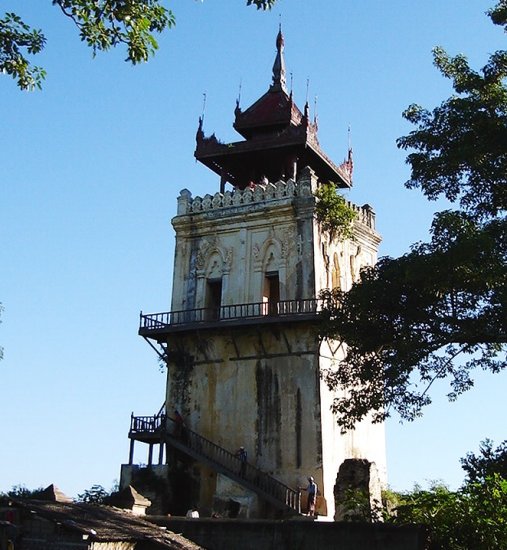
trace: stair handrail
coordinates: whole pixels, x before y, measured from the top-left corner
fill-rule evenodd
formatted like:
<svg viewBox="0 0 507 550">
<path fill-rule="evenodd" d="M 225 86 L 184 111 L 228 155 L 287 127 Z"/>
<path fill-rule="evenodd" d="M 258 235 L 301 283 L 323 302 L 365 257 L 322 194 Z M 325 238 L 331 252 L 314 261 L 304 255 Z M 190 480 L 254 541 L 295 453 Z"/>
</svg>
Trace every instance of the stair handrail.
<svg viewBox="0 0 507 550">
<path fill-rule="evenodd" d="M 130 433 L 134 434 L 139 432 L 160 433 L 160 437 L 169 443 L 176 441 L 211 462 L 216 464 L 229 473 L 234 479 L 251 486 L 297 513 L 301 513 L 301 493 L 299 489 L 296 490 L 281 482 L 248 462 L 243 462 L 236 453 L 231 452 L 204 437 L 166 415 L 163 414 L 149 417 L 136 417 L 132 416 Z"/>
</svg>

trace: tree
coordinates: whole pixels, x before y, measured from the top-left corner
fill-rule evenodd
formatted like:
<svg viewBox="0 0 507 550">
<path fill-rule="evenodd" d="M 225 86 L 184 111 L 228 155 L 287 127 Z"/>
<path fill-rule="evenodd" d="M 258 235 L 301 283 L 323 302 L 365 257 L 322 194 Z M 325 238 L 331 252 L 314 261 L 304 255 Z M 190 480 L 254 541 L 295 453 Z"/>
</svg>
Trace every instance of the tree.
<svg viewBox="0 0 507 550">
<path fill-rule="evenodd" d="M 413 490 L 401 493 L 388 490 L 382 491 L 382 505 L 376 502 L 372 507 L 362 491 L 349 491 L 341 504 L 346 511 L 345 521 L 374 522 L 383 521 L 397 525 L 422 524 L 427 528 L 428 539 L 426 547 L 430 550 L 507 550 L 507 479 L 505 475 L 506 441 L 493 452 L 491 440 L 482 441 L 480 457 L 470 453 L 460 462 L 467 475 L 462 486 L 456 491 L 451 491 L 442 481 L 432 482 L 426 490 L 416 484 Z M 470 467 L 473 462 L 473 471 L 480 475 L 472 477 Z"/>
<path fill-rule="evenodd" d="M 127 47 L 127 61 L 136 64 L 148 60 L 159 47 L 154 33 L 161 33 L 175 24 L 174 14 L 164 6 L 164 0 L 52 0 L 52 4 L 60 9 L 63 14 L 75 24 L 79 31 L 80 39 L 92 48 L 94 56 L 98 51 L 106 51 L 121 44 Z M 13 77 L 21 89 L 41 88 L 46 72 L 41 67 L 33 66 L 26 56 L 39 53 L 44 47 L 46 39 L 41 30 L 32 28 L 14 13 L 6 13 L 0 21 L 0 71 Z M 265 10 L 271 8 L 276 0 L 247 0 L 247 5 L 252 5 Z"/>
<path fill-rule="evenodd" d="M 479 456 L 469 452 L 465 457 L 461 459 L 461 465 L 467 476 L 467 481 L 472 483 L 483 482 L 488 476 L 499 475 L 507 480 L 507 440 L 503 441 L 496 449 L 493 449 L 493 442 L 487 439 L 481 443 Z"/>
<path fill-rule="evenodd" d="M 317 200 L 315 210 L 316 218 L 320 225 L 323 232 L 328 233 L 330 240 L 339 239 L 344 239 L 352 237 L 353 231 L 353 221 L 357 216 L 357 212 L 351 208 L 343 197 L 337 193 L 334 183 L 326 183 L 318 187 L 315 193 Z"/>
<path fill-rule="evenodd" d="M 491 550 L 507 550 L 507 480 L 496 474 L 486 477 L 482 483 L 468 483 L 456 492 L 451 491 L 441 484 L 435 484 L 428 490 L 423 490 L 417 487 L 413 491 L 400 496 L 401 502 L 390 521 L 397 524 L 420 523 L 428 525 L 431 543 L 430 548 L 442 550 L 468 550 L 472 549 Z"/>
<path fill-rule="evenodd" d="M 405 186 L 420 189 L 430 201 L 444 196 L 455 208 L 435 214 L 431 230 L 431 242 L 414 244 L 410 252 L 399 258 L 383 258 L 374 266 L 362 270 L 360 279 L 347 294 L 336 290 L 324 292 L 325 304 L 321 337 L 341 340 L 348 345 L 346 356 L 337 367 L 324 375 L 331 388 L 346 388 L 347 393 L 332 404 L 344 430 L 371 413 L 375 422 L 385 419 L 394 408 L 403 419 L 412 419 L 421 414 L 421 408 L 431 402 L 429 390 L 435 380 L 447 378 L 452 386 L 448 397 L 452 400 L 473 386 L 472 373 L 477 367 L 497 373 L 506 367 L 507 307 L 507 147 L 507 51 L 494 52 L 481 72 L 473 71 L 464 56 L 449 57 L 441 48 L 434 48 L 434 63 L 445 77 L 451 79 L 455 94 L 431 112 L 412 104 L 403 116 L 417 128 L 398 140 L 398 147 L 410 151 L 406 160 L 411 167 L 411 177 Z M 507 27 L 507 0 L 502 0 L 488 13 L 494 23 Z"/>
<path fill-rule="evenodd" d="M 507 441 L 503 442 L 497 449 L 493 451 L 493 441 L 486 440 L 481 443 L 479 456 L 469 453 L 461 461 L 462 467 L 467 475 L 461 488 L 454 492 L 441 483 L 432 483 L 429 489 L 423 489 L 417 486 L 411 491 L 395 495 L 396 504 L 394 512 L 386 515 L 386 520 L 394 524 L 421 523 L 428 527 L 431 542 L 430 549 L 447 550 L 467 550 L 471 549 L 492 550 L 507 550 Z"/>
<path fill-rule="evenodd" d="M 37 489 L 29 489 L 23 485 L 14 485 L 9 491 L 5 492 L 0 492 L 0 496 L 4 497 L 19 498 L 32 498 L 36 499 L 38 497 L 44 492 L 44 488 L 40 487 Z"/>
<path fill-rule="evenodd" d="M 102 504 L 106 498 L 110 496 L 111 493 L 106 490 L 102 485 L 94 484 L 90 489 L 86 489 L 82 494 L 78 494 L 77 501 L 90 504 Z"/>
</svg>

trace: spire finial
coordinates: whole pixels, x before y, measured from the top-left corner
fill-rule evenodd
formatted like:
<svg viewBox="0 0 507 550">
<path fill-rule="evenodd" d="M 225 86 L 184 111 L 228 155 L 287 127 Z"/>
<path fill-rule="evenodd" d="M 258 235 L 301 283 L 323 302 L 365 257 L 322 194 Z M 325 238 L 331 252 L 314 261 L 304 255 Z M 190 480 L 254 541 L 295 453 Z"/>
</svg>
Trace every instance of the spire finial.
<svg viewBox="0 0 507 550">
<path fill-rule="evenodd" d="M 348 151 L 347 156 L 343 163 L 340 166 L 346 173 L 348 177 L 351 184 L 352 184 L 353 171 L 354 167 L 353 156 L 353 151 L 351 143 L 351 128 L 349 123 L 348 130 Z"/>
<path fill-rule="evenodd" d="M 307 78 L 306 85 L 306 98 L 304 108 L 304 114 L 305 124 L 309 124 L 310 120 L 309 119 L 309 102 L 308 98 L 309 90 L 309 78 Z"/>
<path fill-rule="evenodd" d="M 276 41 L 277 53 L 273 67 L 273 82 L 270 90 L 276 91 L 281 90 L 286 92 L 286 86 L 285 63 L 283 54 L 284 46 L 284 39 L 281 27 L 281 21 L 279 25 L 279 30 Z"/>
<path fill-rule="evenodd" d="M 239 85 L 238 96 L 236 100 L 236 106 L 235 111 L 236 117 L 241 111 L 240 106 L 242 87 L 242 79 L 240 79 Z"/>
<path fill-rule="evenodd" d="M 197 143 L 198 143 L 204 139 L 203 125 L 204 119 L 206 100 L 206 92 L 204 92 L 203 95 L 203 104 L 202 113 L 199 119 L 198 125 L 198 129 L 196 133 L 196 139 Z"/>
<path fill-rule="evenodd" d="M 206 96 L 207 96 L 206 92 L 203 92 L 203 102 L 202 113 L 201 117 L 204 122 L 205 109 L 206 107 Z"/>
</svg>

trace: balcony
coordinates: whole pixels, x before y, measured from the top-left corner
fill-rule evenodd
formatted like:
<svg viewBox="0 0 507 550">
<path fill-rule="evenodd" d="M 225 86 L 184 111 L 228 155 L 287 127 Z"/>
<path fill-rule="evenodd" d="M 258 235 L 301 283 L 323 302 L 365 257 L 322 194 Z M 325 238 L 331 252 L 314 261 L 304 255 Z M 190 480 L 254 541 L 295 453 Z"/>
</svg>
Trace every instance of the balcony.
<svg viewBox="0 0 507 550">
<path fill-rule="evenodd" d="M 141 336 L 153 338 L 174 333 L 196 330 L 236 327 L 255 325 L 285 324 L 296 322 L 315 322 L 322 308 L 323 300 L 311 298 L 309 299 L 289 300 L 274 302 L 257 302 L 241 304 L 224 305 L 218 308 L 205 308 L 149 314 L 140 313 L 140 325 L 139 332 Z"/>
</svg>

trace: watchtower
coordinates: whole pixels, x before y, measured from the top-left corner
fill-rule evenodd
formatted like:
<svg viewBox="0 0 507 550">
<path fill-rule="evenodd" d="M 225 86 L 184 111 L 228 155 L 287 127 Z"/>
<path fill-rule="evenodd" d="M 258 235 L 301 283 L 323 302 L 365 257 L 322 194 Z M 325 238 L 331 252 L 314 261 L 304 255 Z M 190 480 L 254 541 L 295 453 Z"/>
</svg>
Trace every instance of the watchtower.
<svg viewBox="0 0 507 550">
<path fill-rule="evenodd" d="M 335 394 L 322 379 L 322 373 L 344 355 L 342 345 L 317 339 L 321 289 L 339 286 L 346 291 L 357 277 L 361 266 L 375 264 L 380 237 L 375 230 L 375 214 L 369 206 L 348 205 L 357 212 L 352 239 L 332 240 L 321 229 L 315 217 L 316 188 L 331 181 L 336 188 L 347 189 L 352 185 L 352 151 L 342 165 L 335 165 L 322 150 L 317 139 L 317 120 L 310 120 L 308 103 L 301 112 L 286 87 L 283 34 L 278 32 L 272 82 L 267 92 L 244 111 L 236 104 L 234 127 L 244 140 L 226 144 L 204 134 L 202 117 L 197 130 L 195 158 L 220 176 L 219 191 L 197 198 L 186 188 L 179 193 L 177 214 L 172 221 L 176 236 L 171 312 L 141 315 L 140 334 L 156 348 L 167 365 L 166 408 L 154 417 L 133 417 L 131 429 L 131 459 L 122 472 L 122 486 L 130 480 L 134 441 L 148 442 L 150 465 L 153 445 L 160 444 L 158 469 L 170 480 L 175 471 L 191 476 L 189 498 L 203 510 L 254 517 L 277 517 L 282 512 L 300 513 L 299 486 L 304 485 L 308 476 L 314 476 L 320 491 L 317 512 L 332 519 L 334 515 L 333 491 L 339 466 L 349 457 L 374 461 L 385 482 L 384 426 L 364 421 L 354 430 L 342 435 L 330 407 Z M 234 452 L 242 445 L 249 454 L 245 470 Z M 185 420 L 184 428 L 173 423 L 176 408 Z"/>
</svg>

